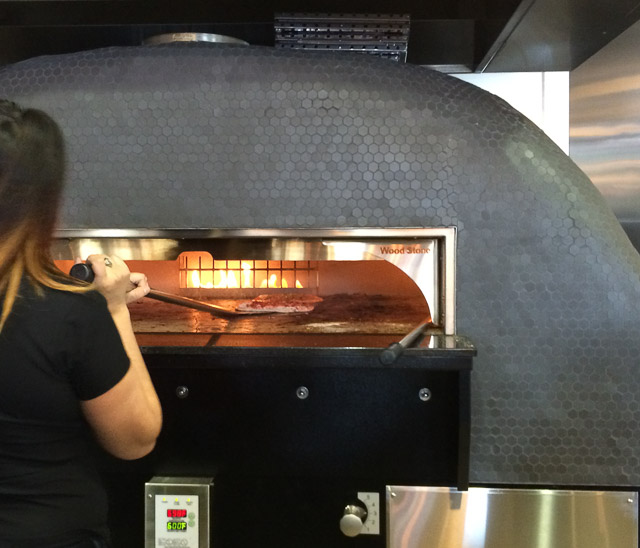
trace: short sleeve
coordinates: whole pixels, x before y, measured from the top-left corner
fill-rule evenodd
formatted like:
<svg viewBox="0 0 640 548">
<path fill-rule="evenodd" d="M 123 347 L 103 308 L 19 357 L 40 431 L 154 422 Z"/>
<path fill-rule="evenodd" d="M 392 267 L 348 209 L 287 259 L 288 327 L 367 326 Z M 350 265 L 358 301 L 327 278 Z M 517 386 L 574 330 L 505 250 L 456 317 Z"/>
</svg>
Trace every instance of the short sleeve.
<svg viewBox="0 0 640 548">
<path fill-rule="evenodd" d="M 124 376 L 128 370 L 130 363 L 119 334 L 106 305 L 106 300 L 98 293 L 79 295 L 77 306 L 73 307 L 69 321 L 71 348 L 68 348 L 70 381 L 78 399 L 87 400 L 100 396 L 117 384 Z"/>
</svg>

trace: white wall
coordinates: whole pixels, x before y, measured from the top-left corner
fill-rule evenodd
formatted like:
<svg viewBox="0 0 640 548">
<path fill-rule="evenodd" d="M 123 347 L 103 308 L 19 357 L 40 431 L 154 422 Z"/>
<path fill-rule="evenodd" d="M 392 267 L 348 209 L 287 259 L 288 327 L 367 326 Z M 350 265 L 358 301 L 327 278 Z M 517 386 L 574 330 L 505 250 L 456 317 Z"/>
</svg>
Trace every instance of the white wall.
<svg viewBox="0 0 640 548">
<path fill-rule="evenodd" d="M 502 98 L 541 128 L 565 153 L 569 154 L 569 72 L 534 72 L 530 73 L 485 73 L 453 74 L 451 75 L 473 84 Z"/>
</svg>

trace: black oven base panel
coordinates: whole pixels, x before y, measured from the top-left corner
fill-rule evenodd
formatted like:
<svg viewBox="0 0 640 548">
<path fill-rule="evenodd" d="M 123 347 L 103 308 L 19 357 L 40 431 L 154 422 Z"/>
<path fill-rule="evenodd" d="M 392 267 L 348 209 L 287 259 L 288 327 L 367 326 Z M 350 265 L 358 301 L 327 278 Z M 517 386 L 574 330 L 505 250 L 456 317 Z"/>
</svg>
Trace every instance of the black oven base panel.
<svg viewBox="0 0 640 548">
<path fill-rule="evenodd" d="M 383 366 L 378 359 L 379 351 L 366 352 L 361 349 L 329 356 L 321 352 L 264 352 L 239 350 L 216 353 L 175 354 L 169 353 L 144 356 L 163 406 L 164 426 L 154 454 L 156 475 L 289 477 L 379 478 L 387 483 L 454 486 L 464 490 L 468 485 L 469 453 L 469 380 L 472 357 L 458 354 L 448 357 L 424 351 L 402 356 L 393 366 Z"/>
<path fill-rule="evenodd" d="M 142 460 L 126 462 L 108 458 L 103 467 L 110 490 L 112 535 L 119 548 L 142 547 L 144 515 L 144 484 L 155 476 L 190 477 L 212 477 L 211 544 L 219 548 L 258 546 L 323 548 L 344 546 L 385 547 L 386 525 L 381 519 L 379 533 L 347 537 L 338 528 L 344 507 L 360 492 L 378 493 L 381 516 L 385 513 L 385 486 L 389 484 L 467 488 L 469 464 L 470 378 L 474 350 L 446 350 L 408 349 L 393 365 L 385 366 L 379 361 L 380 349 L 305 349 L 231 348 L 192 349 L 158 348 L 145 350 L 145 359 L 163 406 L 164 424 L 156 449 Z"/>
</svg>

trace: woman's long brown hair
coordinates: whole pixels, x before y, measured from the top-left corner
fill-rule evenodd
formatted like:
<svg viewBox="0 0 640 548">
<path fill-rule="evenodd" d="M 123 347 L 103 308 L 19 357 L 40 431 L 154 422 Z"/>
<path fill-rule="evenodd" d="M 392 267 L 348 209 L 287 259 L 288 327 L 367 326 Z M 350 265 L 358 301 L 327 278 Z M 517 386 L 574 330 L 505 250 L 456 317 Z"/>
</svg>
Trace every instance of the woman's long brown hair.
<svg viewBox="0 0 640 548">
<path fill-rule="evenodd" d="M 69 278 L 56 268 L 50 256 L 50 247 L 65 176 L 65 152 L 63 136 L 56 122 L 44 112 L 34 109 L 22 109 L 13 102 L 0 99 L 0 300 L 2 307 L 0 314 L 0 332 L 3 327 L 18 296 L 21 280 L 26 277 L 37 288 L 47 287 L 70 291 L 87 291 L 86 286 L 70 284 Z"/>
</svg>

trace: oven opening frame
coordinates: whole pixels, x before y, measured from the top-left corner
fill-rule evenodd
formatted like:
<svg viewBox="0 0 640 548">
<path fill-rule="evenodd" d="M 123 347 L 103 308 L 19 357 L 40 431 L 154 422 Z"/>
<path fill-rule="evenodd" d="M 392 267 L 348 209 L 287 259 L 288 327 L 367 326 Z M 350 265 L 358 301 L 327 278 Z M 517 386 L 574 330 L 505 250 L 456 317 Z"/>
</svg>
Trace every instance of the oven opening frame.
<svg viewBox="0 0 640 548">
<path fill-rule="evenodd" d="M 389 262 L 402 271 L 415 283 L 427 302 L 433 326 L 442 335 L 456 335 L 456 257 L 457 227 L 425 227 L 418 228 L 282 229 L 132 229 L 67 228 L 58 230 L 52 243 L 51 254 L 54 261 L 72 261 L 79 257 L 84 258 L 94 253 L 117 255 L 126 261 L 177 261 L 183 252 L 208 252 L 213 256 L 228 259 L 253 259 L 283 261 L 330 261 L 381 260 Z M 197 289 L 196 297 L 209 290 Z"/>
</svg>

